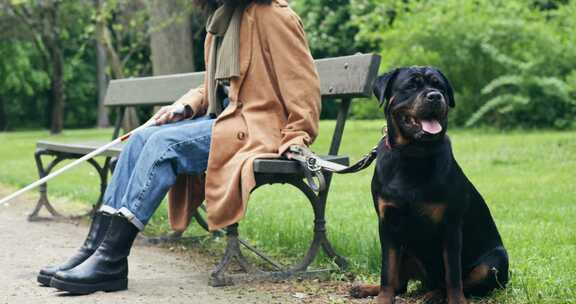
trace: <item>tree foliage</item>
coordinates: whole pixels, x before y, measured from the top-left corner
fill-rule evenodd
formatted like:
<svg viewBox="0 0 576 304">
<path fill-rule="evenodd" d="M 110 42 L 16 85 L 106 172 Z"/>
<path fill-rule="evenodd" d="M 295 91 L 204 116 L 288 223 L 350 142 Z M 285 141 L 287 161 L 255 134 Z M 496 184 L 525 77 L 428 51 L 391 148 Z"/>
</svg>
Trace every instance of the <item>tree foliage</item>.
<svg viewBox="0 0 576 304">
<path fill-rule="evenodd" d="M 442 68 L 453 82 L 457 95 L 457 104 L 451 123 L 461 126 L 475 126 L 568 128 L 576 127 L 573 118 L 576 114 L 576 0 L 471 0 L 292 0 L 291 4 L 303 21 L 313 54 L 317 58 L 348 55 L 360 52 L 378 52 L 383 56 L 382 72 L 394 67 L 412 65 L 430 65 Z M 64 1 L 52 0 L 59 3 L 59 29 L 64 60 L 64 93 L 66 100 L 63 117 L 65 128 L 95 126 L 97 116 L 96 63 L 97 22 L 106 23 L 112 48 L 118 56 L 123 77 L 152 75 L 149 38 L 154 29 L 150 24 L 150 12 L 144 1 L 120 0 L 103 0 L 105 10 L 96 12 L 93 0 Z M 36 36 L 27 31 L 26 24 L 5 8 L 8 3 L 28 6 L 48 2 L 27 0 L 0 0 L 0 116 L 0 130 L 28 127 L 48 127 L 51 123 L 51 74 Z M 199 70 L 203 69 L 204 17 L 189 7 L 181 14 L 191 14 L 195 64 Z M 375 101 L 354 104 L 353 115 L 358 118 L 381 118 L 382 114 Z M 332 118 L 337 113 L 333 103 L 326 103 L 323 108 L 323 118 Z"/>
<path fill-rule="evenodd" d="M 304 25 L 312 52 L 315 58 L 321 58 L 335 56 L 349 55 L 360 51 L 359 47 L 355 40 L 356 35 L 358 31 L 358 27 L 351 22 L 351 0 L 297 0 L 292 3 L 293 8 L 297 11 L 303 21 Z"/>
<path fill-rule="evenodd" d="M 77 77 L 83 80 L 86 79 L 86 73 L 74 74 L 74 67 L 80 59 L 76 56 L 83 47 L 83 28 L 89 18 L 80 2 L 63 1 L 55 0 L 47 1 L 1 0 L 0 5 L 2 12 L 0 19 L 0 24 L 11 24 L 12 30 L 0 37 L 1 45 L 4 50 L 11 51 L 11 55 L 0 60 L 0 69 L 5 70 L 8 79 L 21 79 L 18 85 L 6 86 L 2 85 L 2 93 L 1 98 L 5 103 L 16 104 L 21 108 L 16 115 L 9 115 L 15 111 L 13 106 L 7 109 L 3 124 L 9 127 L 13 125 L 36 126 L 50 126 L 53 133 L 58 133 L 62 128 L 67 117 L 63 116 L 66 97 L 74 98 L 80 95 L 92 95 L 84 89 L 90 90 L 90 84 L 85 82 L 80 83 L 70 91 L 66 91 L 66 83 Z M 40 77 L 26 78 L 16 77 L 12 75 L 37 75 L 42 74 L 49 80 L 47 84 L 34 81 Z M 30 90 L 23 90 L 29 83 L 34 83 L 34 93 L 30 95 Z M 28 63 L 28 69 L 21 64 Z M 13 69 L 17 63 L 20 69 Z"/>
</svg>

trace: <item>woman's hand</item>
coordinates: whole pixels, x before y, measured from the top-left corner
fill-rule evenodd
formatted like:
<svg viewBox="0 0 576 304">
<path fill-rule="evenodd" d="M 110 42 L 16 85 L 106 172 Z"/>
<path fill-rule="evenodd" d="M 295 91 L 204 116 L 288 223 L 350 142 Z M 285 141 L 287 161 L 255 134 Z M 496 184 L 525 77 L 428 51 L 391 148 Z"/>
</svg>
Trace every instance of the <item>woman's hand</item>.
<svg viewBox="0 0 576 304">
<path fill-rule="evenodd" d="M 186 118 L 186 110 L 184 105 L 180 104 L 172 104 L 174 105 L 165 106 L 160 109 L 153 117 L 155 120 L 157 125 L 162 125 L 164 124 L 176 122 Z"/>
<path fill-rule="evenodd" d="M 292 151 L 300 151 L 305 150 L 303 149 L 309 150 L 309 148 L 305 146 L 297 145 L 291 145 L 288 150 L 283 153 L 283 157 L 289 160 L 291 160 L 295 159 L 296 154 Z"/>
</svg>

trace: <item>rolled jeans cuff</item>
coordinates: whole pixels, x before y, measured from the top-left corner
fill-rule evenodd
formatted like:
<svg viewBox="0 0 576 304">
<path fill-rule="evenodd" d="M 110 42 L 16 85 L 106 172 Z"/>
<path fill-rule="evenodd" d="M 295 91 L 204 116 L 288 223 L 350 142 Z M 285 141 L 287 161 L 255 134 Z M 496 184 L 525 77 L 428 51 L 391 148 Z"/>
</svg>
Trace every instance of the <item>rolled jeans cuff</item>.
<svg viewBox="0 0 576 304">
<path fill-rule="evenodd" d="M 118 210 L 110 206 L 106 205 L 102 205 L 99 211 L 105 213 L 109 215 L 114 215 L 118 213 Z"/>
<path fill-rule="evenodd" d="M 110 215 L 120 215 L 124 217 L 136 227 L 141 231 L 144 230 L 145 225 L 128 209 L 126 207 L 122 207 L 122 208 L 118 210 L 112 207 L 105 205 L 103 205 L 100 209 L 99 211 L 106 213 Z"/>
<path fill-rule="evenodd" d="M 129 210 L 125 207 L 123 207 L 117 212 L 123 216 L 141 231 L 144 230 L 145 225 Z"/>
</svg>

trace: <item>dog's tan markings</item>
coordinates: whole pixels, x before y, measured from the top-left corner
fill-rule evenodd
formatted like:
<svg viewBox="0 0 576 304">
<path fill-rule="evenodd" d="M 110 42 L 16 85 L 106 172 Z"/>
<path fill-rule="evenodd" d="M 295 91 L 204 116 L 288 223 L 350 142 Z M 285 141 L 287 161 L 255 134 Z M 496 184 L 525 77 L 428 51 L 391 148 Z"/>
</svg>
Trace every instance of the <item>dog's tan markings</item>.
<svg viewBox="0 0 576 304">
<path fill-rule="evenodd" d="M 490 270 L 489 266 L 484 264 L 482 264 L 477 266 L 469 273 L 464 282 L 464 288 L 470 288 L 483 282 L 488 277 Z"/>
<path fill-rule="evenodd" d="M 389 202 L 384 199 L 379 197 L 378 200 L 378 212 L 380 219 L 384 220 L 385 219 L 386 211 L 389 208 L 395 207 L 395 205 L 393 203 Z"/>
<path fill-rule="evenodd" d="M 393 291 L 394 291 L 399 288 L 399 262 L 400 262 L 398 254 L 396 249 L 392 248 L 391 247 L 388 251 L 388 283 L 392 290 Z"/>
<path fill-rule="evenodd" d="M 396 133 L 396 137 L 394 138 L 395 142 L 396 145 L 400 145 L 401 146 L 406 145 L 410 142 L 409 141 L 406 137 L 405 138 L 402 134 L 401 128 L 399 127 L 397 121 L 396 123 L 396 119 L 394 119 L 392 120 L 395 127 Z"/>
<path fill-rule="evenodd" d="M 401 133 L 401 129 L 398 125 L 396 121 L 396 119 L 392 119 L 392 122 L 396 131 L 396 135 L 394 139 L 394 143 L 397 145 L 405 145 L 409 143 L 409 140 L 404 137 Z"/>
<path fill-rule="evenodd" d="M 420 211 L 423 215 L 427 217 L 433 222 L 437 224 L 441 222 L 443 220 L 447 204 L 437 203 L 425 203 L 420 205 Z"/>
<path fill-rule="evenodd" d="M 357 285 L 353 286 L 350 290 L 350 295 L 355 298 L 360 298 L 373 297 L 378 295 L 380 291 L 380 285 L 374 284 L 367 284 L 363 285 Z"/>
<path fill-rule="evenodd" d="M 397 134 L 395 141 L 396 144 L 401 146 L 403 145 L 407 145 L 409 142 L 409 140 L 408 140 L 398 132 L 398 136 Z"/>
</svg>

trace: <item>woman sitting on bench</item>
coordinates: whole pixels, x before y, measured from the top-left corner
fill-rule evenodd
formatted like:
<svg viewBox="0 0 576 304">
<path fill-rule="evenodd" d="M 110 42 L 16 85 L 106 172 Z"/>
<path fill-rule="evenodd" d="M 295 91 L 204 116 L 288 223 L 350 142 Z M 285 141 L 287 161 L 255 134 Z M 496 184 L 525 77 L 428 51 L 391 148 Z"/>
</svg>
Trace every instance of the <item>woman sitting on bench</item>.
<svg viewBox="0 0 576 304">
<path fill-rule="evenodd" d="M 201 176 L 206 171 L 206 183 L 190 189 L 200 189 L 189 196 L 186 191 L 176 191 L 176 202 L 190 199 L 197 207 L 205 198 L 208 214 L 208 222 L 211 229 L 219 229 L 238 222 L 244 215 L 250 191 L 255 187 L 252 163 L 255 158 L 281 157 L 292 145 L 309 146 L 317 135 L 320 106 L 320 87 L 319 80 L 300 20 L 284 0 L 220 1 L 195 1 L 210 13 L 206 28 L 208 32 L 205 43 L 206 73 L 204 86 L 190 91 L 170 106 L 164 107 L 154 116 L 158 124 L 133 135 L 121 153 L 110 184 L 105 194 L 103 206 L 94 216 L 87 238 L 75 255 L 62 265 L 42 269 L 38 277 L 39 283 L 72 293 L 84 294 L 100 291 L 114 291 L 127 289 L 128 264 L 127 258 L 136 235 L 143 229 L 171 187 L 177 184 L 187 186 L 191 183 L 176 183 L 179 175 Z"/>
</svg>

